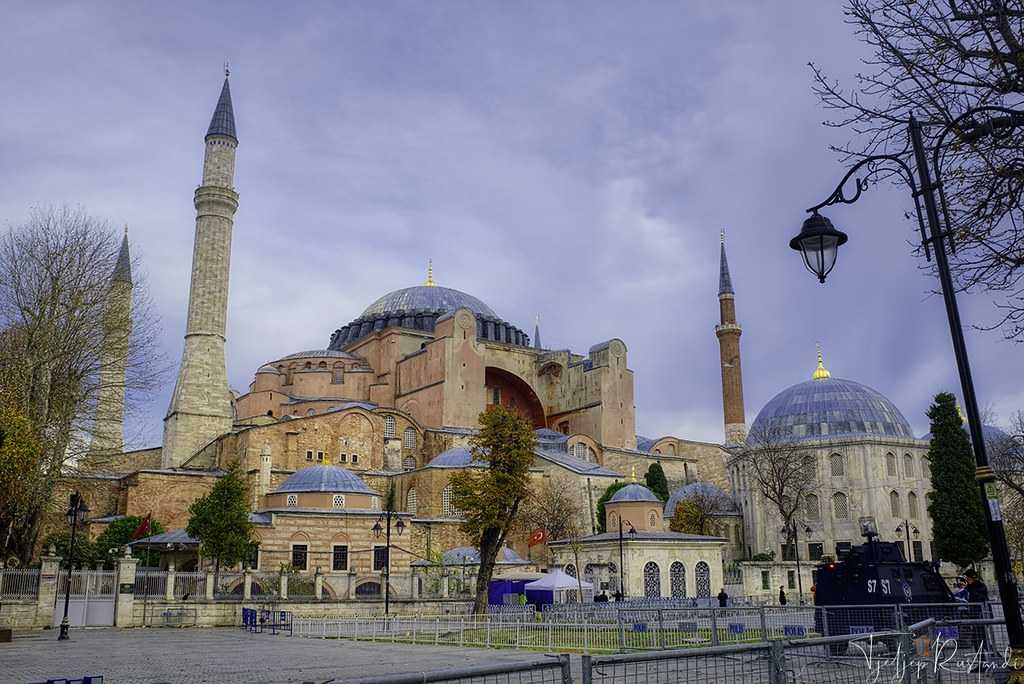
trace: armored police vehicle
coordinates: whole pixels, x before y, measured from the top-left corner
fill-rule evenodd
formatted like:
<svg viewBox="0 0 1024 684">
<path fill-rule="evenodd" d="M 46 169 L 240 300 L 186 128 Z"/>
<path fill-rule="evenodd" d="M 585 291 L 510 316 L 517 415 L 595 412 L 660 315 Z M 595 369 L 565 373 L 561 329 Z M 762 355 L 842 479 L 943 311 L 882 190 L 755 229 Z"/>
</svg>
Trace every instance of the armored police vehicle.
<svg viewBox="0 0 1024 684">
<path fill-rule="evenodd" d="M 940 619 L 966 618 L 967 605 L 957 606 L 948 587 L 931 562 L 908 562 L 896 543 L 878 541 L 873 519 L 863 519 L 860 524 L 867 543 L 856 546 L 842 559 L 817 565 L 814 601 L 819 608 L 815 610 L 815 630 L 824 635 L 840 635 L 899 630 L 929 617 Z"/>
</svg>

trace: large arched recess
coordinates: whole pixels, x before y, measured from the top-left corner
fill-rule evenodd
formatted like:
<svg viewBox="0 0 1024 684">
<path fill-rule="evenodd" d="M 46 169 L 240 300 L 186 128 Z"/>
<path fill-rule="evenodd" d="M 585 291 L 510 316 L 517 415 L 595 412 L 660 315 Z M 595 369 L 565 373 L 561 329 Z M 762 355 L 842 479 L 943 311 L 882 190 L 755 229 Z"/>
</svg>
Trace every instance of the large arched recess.
<svg viewBox="0 0 1024 684">
<path fill-rule="evenodd" d="M 499 392 L 501 406 L 516 410 L 529 419 L 535 428 L 546 428 L 545 416 L 542 404 L 528 383 L 510 372 L 494 367 L 486 367 L 485 372 L 485 383 L 487 400 L 488 404 L 493 403 L 496 388 Z"/>
</svg>

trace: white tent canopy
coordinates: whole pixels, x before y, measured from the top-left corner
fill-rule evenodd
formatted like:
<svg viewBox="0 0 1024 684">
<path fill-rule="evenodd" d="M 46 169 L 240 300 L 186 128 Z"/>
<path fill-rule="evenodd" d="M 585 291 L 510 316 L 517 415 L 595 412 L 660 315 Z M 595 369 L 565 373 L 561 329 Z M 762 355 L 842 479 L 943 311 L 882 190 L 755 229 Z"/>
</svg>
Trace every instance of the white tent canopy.
<svg viewBox="0 0 1024 684">
<path fill-rule="evenodd" d="M 581 585 L 585 593 L 588 589 L 592 590 L 593 586 L 592 583 L 578 579 L 567 574 L 561 570 L 556 570 L 546 574 L 539 579 L 528 583 L 523 587 L 527 590 L 544 591 L 551 591 L 555 592 L 567 590 L 579 590 Z"/>
</svg>

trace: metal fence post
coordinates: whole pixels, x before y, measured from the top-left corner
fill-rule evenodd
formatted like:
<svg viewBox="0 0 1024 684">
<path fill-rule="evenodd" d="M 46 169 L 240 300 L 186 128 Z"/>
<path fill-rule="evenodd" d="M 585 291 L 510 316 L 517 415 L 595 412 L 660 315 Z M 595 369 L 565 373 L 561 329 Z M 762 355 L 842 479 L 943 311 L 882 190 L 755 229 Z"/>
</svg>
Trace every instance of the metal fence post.
<svg viewBox="0 0 1024 684">
<path fill-rule="evenodd" d="M 561 671 L 562 684 L 572 684 L 571 663 L 569 654 L 563 653 L 564 654 L 559 654 L 558 659 Z"/>
<path fill-rule="evenodd" d="M 435 618 L 435 624 L 434 643 L 436 646 L 439 642 L 440 622 L 440 618 Z"/>
<path fill-rule="evenodd" d="M 491 620 L 487 620 L 486 635 L 486 647 L 490 649 L 491 641 Z"/>
<path fill-rule="evenodd" d="M 585 617 L 583 623 L 583 646 L 584 652 L 589 652 L 589 636 L 588 623 Z"/>
<path fill-rule="evenodd" d="M 658 626 L 658 647 L 662 649 L 666 647 L 665 642 L 664 632 L 664 628 L 663 611 L 660 609 L 657 610 Z"/>
<path fill-rule="evenodd" d="M 582 684 L 592 684 L 593 680 L 592 663 L 591 656 L 588 654 L 584 654 L 581 658 L 582 680 Z"/>
<path fill-rule="evenodd" d="M 769 684 L 785 684 L 785 649 L 782 641 L 774 641 L 769 643 Z"/>
<path fill-rule="evenodd" d="M 896 672 L 903 671 L 900 680 L 903 684 L 912 684 L 914 680 L 913 663 L 913 657 L 915 653 L 912 636 L 909 632 L 905 632 L 899 637 L 898 646 L 898 650 L 902 655 L 903 662 L 896 662 Z"/>
<path fill-rule="evenodd" d="M 625 631 L 622 616 L 622 611 L 617 609 L 616 613 L 618 626 L 619 648 L 620 651 L 625 651 Z"/>
<path fill-rule="evenodd" d="M 710 611 L 711 617 L 711 640 L 712 646 L 718 646 L 720 642 L 718 632 L 716 611 L 712 608 Z"/>
<path fill-rule="evenodd" d="M 769 637 L 767 625 L 766 610 L 765 606 L 760 606 L 758 610 L 759 614 L 761 631 L 762 635 L 762 641 L 769 642 Z"/>
</svg>

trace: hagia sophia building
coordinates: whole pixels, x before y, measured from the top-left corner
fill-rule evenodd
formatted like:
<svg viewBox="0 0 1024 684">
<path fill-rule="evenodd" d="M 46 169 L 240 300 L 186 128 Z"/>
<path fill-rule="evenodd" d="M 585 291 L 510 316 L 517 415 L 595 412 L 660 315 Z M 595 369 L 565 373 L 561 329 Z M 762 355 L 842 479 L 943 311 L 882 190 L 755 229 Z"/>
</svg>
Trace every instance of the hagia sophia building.
<svg viewBox="0 0 1024 684">
<path fill-rule="evenodd" d="M 654 503 L 638 483 L 624 509 L 637 508 L 636 527 L 649 532 L 649 548 L 637 539 L 636 590 L 661 596 L 718 590 L 724 563 L 781 548 L 775 520 L 733 454 L 746 438 L 736 301 L 723 242 L 720 257 L 718 336 L 721 354 L 724 440 L 720 445 L 670 436 L 651 439 L 636 435 L 635 387 L 625 341 L 618 339 L 597 342 L 584 353 L 543 347 L 537 327 L 532 336 L 473 295 L 437 284 L 433 280 L 384 294 L 340 329 L 325 332 L 325 348 L 286 353 L 257 368 L 246 392 L 235 396 L 227 385 L 225 341 L 233 218 L 240 199 L 233 186 L 237 133 L 227 76 L 205 138 L 202 181 L 194 196 L 197 218 L 184 349 L 160 447 L 124 452 L 119 396 L 101 398 L 96 417 L 116 414 L 115 428 L 97 429 L 86 473 L 65 484 L 82 490 L 91 510 L 90 535 L 121 516 L 150 514 L 171 531 L 186 527 L 190 502 L 209 491 L 228 463 L 239 461 L 248 485 L 260 570 L 289 565 L 301 572 L 337 573 L 347 584 L 336 595 L 366 595 L 379 586 L 384 556 L 371 530 L 390 491 L 407 532 L 390 559 L 393 574 L 435 554 L 467 546 L 447 480 L 458 470 L 475 467 L 468 445 L 482 411 L 492 403 L 514 408 L 531 420 L 538 436 L 532 476 L 552 479 L 584 502 L 580 527 L 598 541 L 594 505 L 610 484 L 644 474 L 652 463 L 661 463 L 674 494 L 667 504 Z M 801 557 L 835 553 L 838 544 L 859 543 L 854 522 L 860 513 L 890 511 L 885 523 L 908 519 L 918 532 L 913 554 L 929 557 L 930 526 L 923 506 L 928 485 L 923 457 L 928 442 L 913 437 L 906 419 L 880 394 L 858 383 L 832 379 L 820 361 L 813 379 L 788 389 L 770 401 L 754 423 L 783 425 L 821 454 L 821 487 L 803 521 L 811 532 L 800 539 Z M 715 487 L 735 500 L 735 509 L 724 513 L 720 537 L 674 536 L 666 530 L 673 508 L 694 487 Z M 131 286 L 127 235 L 110 290 L 122 300 Z M 509 542 L 512 557 L 538 558 L 522 534 Z M 698 586 L 683 564 L 712 569 Z M 644 549 L 656 547 L 658 560 L 644 561 Z"/>
</svg>

